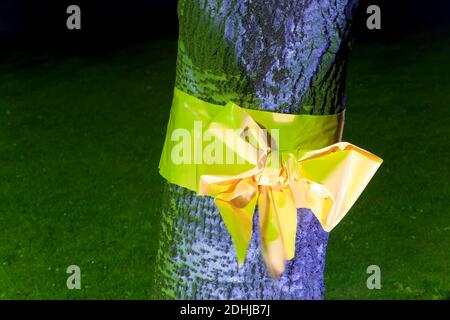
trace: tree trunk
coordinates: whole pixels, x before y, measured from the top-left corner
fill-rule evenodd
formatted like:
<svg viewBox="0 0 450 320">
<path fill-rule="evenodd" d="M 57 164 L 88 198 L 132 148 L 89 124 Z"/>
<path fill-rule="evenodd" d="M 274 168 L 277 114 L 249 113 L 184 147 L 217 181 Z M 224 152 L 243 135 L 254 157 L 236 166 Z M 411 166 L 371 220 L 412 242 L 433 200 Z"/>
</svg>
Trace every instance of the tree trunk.
<svg viewBox="0 0 450 320">
<path fill-rule="evenodd" d="M 230 100 L 244 107 L 287 113 L 330 114 L 340 112 L 344 107 L 344 93 L 347 52 L 347 36 L 350 22 L 357 0 L 178 0 L 178 12 L 180 27 L 176 82 L 176 87 L 203 100 L 218 104 L 224 104 Z M 253 235 L 243 268 L 239 271 L 231 238 L 211 198 L 197 196 L 192 192 L 177 186 L 167 185 L 165 197 L 166 204 L 163 210 L 159 252 L 157 281 L 163 298 L 200 299 L 322 299 L 324 292 L 323 274 L 328 236 L 310 210 L 298 209 L 299 214 L 295 258 L 287 263 L 285 271 L 278 281 L 274 281 L 268 271 L 261 256 L 256 211 Z"/>
</svg>

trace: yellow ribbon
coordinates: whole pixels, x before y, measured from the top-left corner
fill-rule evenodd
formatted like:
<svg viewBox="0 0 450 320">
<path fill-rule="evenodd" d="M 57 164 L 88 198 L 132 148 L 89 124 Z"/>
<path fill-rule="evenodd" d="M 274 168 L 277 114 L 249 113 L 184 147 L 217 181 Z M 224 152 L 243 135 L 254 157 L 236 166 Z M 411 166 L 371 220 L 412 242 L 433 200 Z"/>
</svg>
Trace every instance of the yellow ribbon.
<svg viewBox="0 0 450 320">
<path fill-rule="evenodd" d="M 232 102 L 222 106 L 213 105 L 175 89 L 170 118 L 165 143 L 160 162 L 160 174 L 170 182 L 214 198 L 215 203 L 233 240 L 239 266 L 242 266 L 251 239 L 253 215 L 257 204 L 259 211 L 259 223 L 263 257 L 272 275 L 277 279 L 284 270 L 286 261 L 294 258 L 297 223 L 297 208 L 310 208 L 320 222 L 325 231 L 331 231 L 343 218 L 362 192 L 383 161 L 377 156 L 346 142 L 331 143 L 338 141 L 342 130 L 342 115 L 321 116 L 303 115 L 289 115 L 241 108 Z M 211 146 L 212 140 L 224 146 L 224 153 L 233 157 L 237 163 L 227 164 L 201 159 L 201 152 Z M 182 164 L 174 160 L 174 152 L 179 146 L 189 147 L 190 143 L 197 146 L 196 150 L 183 151 L 190 154 Z M 182 141 L 175 135 L 176 129 L 183 129 L 190 141 Z M 204 125 L 204 131 L 199 134 L 195 123 Z M 207 142 L 203 141 L 203 136 L 209 138 Z M 214 153 L 219 153 L 220 148 L 216 148 Z"/>
</svg>

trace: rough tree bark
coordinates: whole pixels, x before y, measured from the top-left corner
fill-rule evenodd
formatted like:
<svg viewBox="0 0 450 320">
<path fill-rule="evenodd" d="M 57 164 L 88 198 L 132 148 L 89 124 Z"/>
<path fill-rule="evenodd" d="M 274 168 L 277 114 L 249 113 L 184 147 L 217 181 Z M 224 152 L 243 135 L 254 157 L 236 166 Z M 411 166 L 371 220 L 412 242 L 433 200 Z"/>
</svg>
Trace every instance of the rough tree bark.
<svg viewBox="0 0 450 320">
<path fill-rule="evenodd" d="M 347 36 L 350 22 L 357 0 L 178 0 L 178 13 L 180 26 L 176 81 L 176 87 L 203 100 L 218 104 L 224 104 L 231 100 L 246 108 L 257 108 L 285 113 L 329 114 L 340 112 L 344 107 L 345 76 L 347 53 Z M 158 258 L 157 284 L 163 298 L 202 299 L 322 299 L 324 292 L 323 275 L 328 234 L 323 230 L 311 211 L 304 209 L 297 210 L 299 215 L 295 258 L 287 263 L 286 269 L 277 283 L 269 274 L 261 257 L 256 212 L 253 235 L 244 266 L 239 272 L 231 239 L 211 198 L 197 196 L 192 192 L 173 185 L 167 185 L 162 220 L 162 228 Z"/>
</svg>

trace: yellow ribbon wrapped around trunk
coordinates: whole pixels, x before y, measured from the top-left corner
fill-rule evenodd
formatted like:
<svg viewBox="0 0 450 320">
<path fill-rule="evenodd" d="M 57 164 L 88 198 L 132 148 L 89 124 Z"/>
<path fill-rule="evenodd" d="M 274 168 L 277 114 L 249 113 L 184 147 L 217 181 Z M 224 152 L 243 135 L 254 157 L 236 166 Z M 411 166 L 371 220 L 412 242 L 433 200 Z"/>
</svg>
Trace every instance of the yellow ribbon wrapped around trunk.
<svg viewBox="0 0 450 320">
<path fill-rule="evenodd" d="M 267 266 L 274 277 L 278 278 L 284 270 L 286 261 L 294 258 L 297 223 L 297 208 L 310 208 L 320 222 L 324 230 L 329 232 L 341 221 L 367 185 L 382 162 L 380 158 L 351 144 L 340 141 L 343 125 L 343 114 L 333 115 L 290 115 L 242 108 L 231 102 L 224 106 L 211 104 L 175 89 L 166 138 L 159 166 L 161 175 L 172 183 L 194 191 L 199 195 L 205 195 L 213 197 L 233 241 L 239 266 L 243 265 L 252 234 L 253 213 L 258 205 L 262 252 Z"/>
</svg>

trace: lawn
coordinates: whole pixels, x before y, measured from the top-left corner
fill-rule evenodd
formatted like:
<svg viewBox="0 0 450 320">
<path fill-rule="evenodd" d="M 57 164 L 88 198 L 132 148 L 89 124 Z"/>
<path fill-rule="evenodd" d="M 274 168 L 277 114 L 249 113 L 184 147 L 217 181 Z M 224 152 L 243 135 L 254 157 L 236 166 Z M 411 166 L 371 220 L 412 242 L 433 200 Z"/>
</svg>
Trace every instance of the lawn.
<svg viewBox="0 0 450 320">
<path fill-rule="evenodd" d="M 0 244 L 0 299 L 149 299 L 159 290 L 153 286 L 153 271 L 157 245 L 163 180 L 156 171 L 167 123 L 175 71 L 176 41 L 170 37 L 100 52 L 63 55 L 53 50 L 20 51 L 4 57 L 0 64 Z M 355 43 L 350 57 L 346 130 L 345 139 L 370 150 L 384 159 L 384 164 L 346 219 L 332 232 L 327 253 L 326 276 L 326 299 L 362 298 L 367 299 L 444 299 L 450 296 L 448 243 L 450 239 L 449 197 L 450 75 L 450 42 L 448 37 L 437 41 L 424 33 L 391 43 Z M 81 266 L 82 290 L 68 290 L 66 268 L 73 264 Z M 381 268 L 382 290 L 368 290 L 366 285 L 368 265 L 377 265 Z"/>
</svg>

